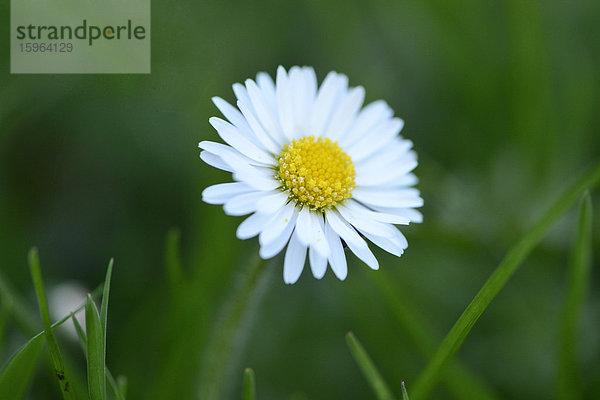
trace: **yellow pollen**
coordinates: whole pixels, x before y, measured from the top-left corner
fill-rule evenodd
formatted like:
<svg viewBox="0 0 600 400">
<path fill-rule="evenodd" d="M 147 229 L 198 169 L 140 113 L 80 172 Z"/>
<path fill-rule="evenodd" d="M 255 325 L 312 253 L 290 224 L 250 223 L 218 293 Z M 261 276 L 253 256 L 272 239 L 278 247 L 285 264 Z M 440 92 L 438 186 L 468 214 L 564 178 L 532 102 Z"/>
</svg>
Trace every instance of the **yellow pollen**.
<svg viewBox="0 0 600 400">
<path fill-rule="evenodd" d="M 289 193 L 290 198 L 301 205 L 305 205 L 313 209 L 321 210 L 335 205 L 352 196 L 351 192 L 355 187 L 355 171 L 351 158 L 338 146 L 337 142 L 333 142 L 329 139 L 317 138 L 311 135 L 291 142 L 285 145 L 280 155 L 277 170 L 277 176 L 283 185 L 283 189 Z"/>
</svg>

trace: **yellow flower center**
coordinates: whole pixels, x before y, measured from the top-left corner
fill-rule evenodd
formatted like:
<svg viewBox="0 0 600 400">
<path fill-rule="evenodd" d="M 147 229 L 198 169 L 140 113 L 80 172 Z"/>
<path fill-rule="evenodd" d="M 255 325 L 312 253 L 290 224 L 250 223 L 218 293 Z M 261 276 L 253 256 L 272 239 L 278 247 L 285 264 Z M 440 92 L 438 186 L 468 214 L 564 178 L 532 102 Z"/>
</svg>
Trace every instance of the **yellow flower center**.
<svg viewBox="0 0 600 400">
<path fill-rule="evenodd" d="M 355 187 L 355 170 L 351 158 L 338 146 L 337 142 L 333 142 L 329 139 L 317 138 L 312 135 L 295 140 L 284 146 L 279 158 L 279 164 L 277 168 L 277 176 L 284 186 L 284 190 L 289 192 L 290 198 L 300 204 L 314 209 L 321 210 L 335 205 L 352 196 L 351 192 Z"/>
</svg>

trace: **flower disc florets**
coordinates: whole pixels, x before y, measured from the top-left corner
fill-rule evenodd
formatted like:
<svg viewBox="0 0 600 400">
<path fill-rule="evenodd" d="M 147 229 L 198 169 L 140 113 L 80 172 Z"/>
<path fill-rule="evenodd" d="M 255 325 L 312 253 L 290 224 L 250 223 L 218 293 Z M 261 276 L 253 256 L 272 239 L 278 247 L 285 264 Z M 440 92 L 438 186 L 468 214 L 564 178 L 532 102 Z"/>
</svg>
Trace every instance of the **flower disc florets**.
<svg viewBox="0 0 600 400">
<path fill-rule="evenodd" d="M 284 146 L 279 158 L 279 163 L 277 167 L 277 178 L 282 182 L 283 190 L 289 193 L 290 198 L 299 205 L 303 205 L 315 210 L 321 210 L 335 205 L 353 196 L 351 191 L 356 187 L 355 182 L 356 173 L 350 156 L 345 153 L 337 143 L 328 138 L 316 138 L 311 135 L 295 140 Z"/>
</svg>

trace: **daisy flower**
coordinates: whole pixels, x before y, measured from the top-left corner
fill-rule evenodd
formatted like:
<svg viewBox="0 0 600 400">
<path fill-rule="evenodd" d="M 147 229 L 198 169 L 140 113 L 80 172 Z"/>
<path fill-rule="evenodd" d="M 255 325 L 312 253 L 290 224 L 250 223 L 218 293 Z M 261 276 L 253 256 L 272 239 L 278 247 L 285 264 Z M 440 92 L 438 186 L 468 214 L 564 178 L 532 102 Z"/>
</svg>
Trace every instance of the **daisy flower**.
<svg viewBox="0 0 600 400">
<path fill-rule="evenodd" d="M 236 216 L 252 214 L 240 224 L 236 233 L 238 238 L 247 239 L 258 235 L 261 258 L 270 259 L 287 247 L 284 258 L 283 277 L 286 284 L 296 283 L 303 270 L 307 254 L 313 275 L 318 279 L 324 276 L 328 264 L 339 279 L 344 280 L 347 275 L 346 247 L 372 269 L 379 269 L 378 261 L 369 248 L 366 240 L 399 257 L 408 245 L 404 235 L 393 225 L 407 225 L 411 222 L 421 222 L 422 216 L 415 208 L 423 205 L 419 191 L 412 187 L 418 180 L 411 172 L 417 165 L 417 155 L 412 149 L 412 142 L 399 135 L 404 121 L 393 117 L 393 110 L 383 101 L 376 101 L 362 108 L 365 92 L 363 87 L 349 87 L 347 76 L 330 71 L 319 88 L 314 70 L 310 67 L 293 67 L 288 71 L 279 66 L 275 83 L 267 73 L 258 73 L 256 81 L 247 79 L 244 85 L 237 83 L 232 86 L 237 100 L 237 108 L 217 96 L 212 100 L 227 120 L 215 117 L 209 120 L 225 144 L 209 141 L 199 142 L 201 159 L 209 165 L 232 173 L 234 182 L 218 184 L 205 189 L 202 194 L 204 202 L 222 205 L 226 214 Z"/>
</svg>

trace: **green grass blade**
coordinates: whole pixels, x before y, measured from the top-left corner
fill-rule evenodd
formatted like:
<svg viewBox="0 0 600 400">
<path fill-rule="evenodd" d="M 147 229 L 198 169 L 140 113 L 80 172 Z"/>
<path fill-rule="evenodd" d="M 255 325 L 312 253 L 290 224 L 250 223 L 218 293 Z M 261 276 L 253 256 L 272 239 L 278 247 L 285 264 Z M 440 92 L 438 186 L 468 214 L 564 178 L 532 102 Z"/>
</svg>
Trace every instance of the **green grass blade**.
<svg viewBox="0 0 600 400">
<path fill-rule="evenodd" d="M 409 306 L 410 302 L 403 296 L 403 292 L 392 284 L 393 280 L 386 271 L 380 270 L 375 273 L 364 272 L 373 282 L 384 299 L 392 314 L 408 338 L 416 347 L 426 359 L 430 359 L 436 351 L 436 342 L 432 334 L 433 329 L 419 313 L 415 312 L 414 308 Z M 447 389 L 456 399 L 467 400 L 475 399 L 482 400 L 495 400 L 499 399 L 495 392 L 458 360 L 454 360 L 447 368 L 442 378 Z"/>
<path fill-rule="evenodd" d="M 41 353 L 43 345 L 43 340 L 41 336 L 37 336 L 31 340 L 25 345 L 11 358 L 6 367 L 0 375 L 0 399 L 6 399 L 17 400 L 22 398 L 30 383 Z"/>
<path fill-rule="evenodd" d="M 108 309 L 108 305 L 110 289 L 110 285 L 114 260 L 115 259 L 110 259 L 106 275 L 103 289 L 103 293 L 100 312 L 100 319 L 102 326 L 102 332 L 105 341 L 106 339 L 107 317 Z"/>
<path fill-rule="evenodd" d="M 87 296 L 86 308 L 87 355 L 88 390 L 91 400 L 106 400 L 106 387 L 104 351 L 104 342 L 102 332 L 102 326 L 99 313 L 90 295 Z"/>
<path fill-rule="evenodd" d="M 267 262 L 257 257 L 255 262 L 250 262 L 248 268 L 239 275 L 239 279 L 232 290 L 230 297 L 218 316 L 210 341 L 206 347 L 207 351 L 203 364 L 200 377 L 198 398 L 204 400 L 217 400 L 226 398 L 231 385 L 227 385 L 234 371 L 232 368 L 236 363 L 248 330 L 246 326 L 249 322 L 265 290 L 268 275 L 266 267 Z"/>
<path fill-rule="evenodd" d="M 405 386 L 405 382 L 403 381 L 401 382 L 402 392 L 403 400 L 409 400 L 409 397 Z"/>
<path fill-rule="evenodd" d="M 46 339 L 51 357 L 59 383 L 64 400 L 71 400 L 73 397 L 70 391 L 70 384 L 66 373 L 63 359 L 51 325 L 48 305 L 43 282 L 37 249 L 33 248 L 29 251 L 28 258 L 30 271 L 34 285 L 40 311 L 42 322 L 44 328 Z"/>
<path fill-rule="evenodd" d="M 1 303 L 3 304 L 0 304 L 0 354 L 2 354 L 2 348 L 4 341 L 4 336 L 10 315 L 10 311 L 9 309 L 10 305 L 5 303 Z"/>
<path fill-rule="evenodd" d="M 383 379 L 373 362 L 363 347 L 355 336 L 350 331 L 346 336 L 348 346 L 355 360 L 359 366 L 364 376 L 372 388 L 378 400 L 393 400 L 394 396 Z"/>
<path fill-rule="evenodd" d="M 123 400 L 127 400 L 126 399 L 128 384 L 127 378 L 122 375 L 117 377 L 117 384 L 118 390 Z"/>
<path fill-rule="evenodd" d="M 589 192 L 583 196 L 579 210 L 577 232 L 569 269 L 568 290 L 560 331 L 560 351 L 557 384 L 557 398 L 561 400 L 572 399 L 576 400 L 582 397 L 576 351 L 578 324 L 589 284 L 591 266 L 592 240 L 592 206 Z"/>
<path fill-rule="evenodd" d="M 109 388 L 110 388 L 114 399 L 117 400 L 125 400 L 125 398 L 121 391 L 117 382 L 114 378 L 109 369 L 105 367 L 106 376 Z M 74 324 L 84 352 L 87 359 L 87 340 L 86 335 L 82 327 L 77 319 L 74 314 L 71 315 Z"/>
<path fill-rule="evenodd" d="M 491 302 L 552 224 L 557 219 L 587 190 L 596 185 L 600 179 L 600 163 L 577 180 L 572 186 L 568 188 L 550 208 L 508 253 L 459 318 L 442 342 L 433 358 L 426 367 L 417 381 L 412 392 L 413 398 L 422 399 L 427 398 L 438 382 L 443 369 L 456 353 L 468 334 L 484 311 Z"/>
<path fill-rule="evenodd" d="M 256 389 L 255 376 L 254 371 L 250 368 L 246 368 L 244 372 L 243 387 L 243 400 L 256 400 Z"/>
<path fill-rule="evenodd" d="M 180 230 L 173 228 L 168 231 L 165 244 L 165 264 L 169 285 L 171 289 L 177 286 L 183 279 L 183 273 L 180 255 Z"/>
</svg>

